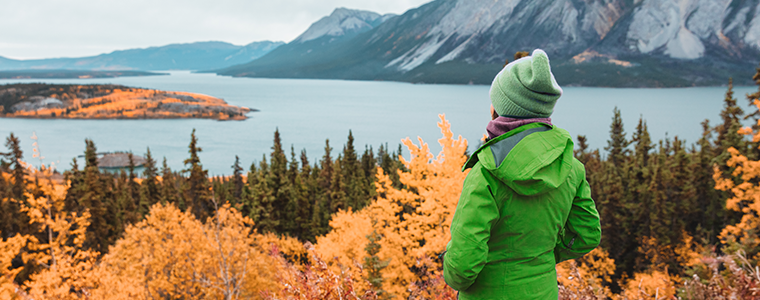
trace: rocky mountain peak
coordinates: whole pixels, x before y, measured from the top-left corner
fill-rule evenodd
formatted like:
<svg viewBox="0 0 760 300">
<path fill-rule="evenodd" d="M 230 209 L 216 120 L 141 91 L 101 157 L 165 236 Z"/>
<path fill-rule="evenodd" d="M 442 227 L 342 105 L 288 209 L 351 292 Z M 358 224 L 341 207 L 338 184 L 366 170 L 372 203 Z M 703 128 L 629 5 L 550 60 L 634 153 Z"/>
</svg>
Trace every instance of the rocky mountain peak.
<svg viewBox="0 0 760 300">
<path fill-rule="evenodd" d="M 307 30 L 294 40 L 294 42 L 304 42 L 316 39 L 325 36 L 341 36 L 352 33 L 358 33 L 370 30 L 381 23 L 393 16 L 392 14 L 382 15 L 374 12 L 361 10 L 356 10 L 344 8 L 337 8 L 329 15 L 312 24 Z"/>
</svg>

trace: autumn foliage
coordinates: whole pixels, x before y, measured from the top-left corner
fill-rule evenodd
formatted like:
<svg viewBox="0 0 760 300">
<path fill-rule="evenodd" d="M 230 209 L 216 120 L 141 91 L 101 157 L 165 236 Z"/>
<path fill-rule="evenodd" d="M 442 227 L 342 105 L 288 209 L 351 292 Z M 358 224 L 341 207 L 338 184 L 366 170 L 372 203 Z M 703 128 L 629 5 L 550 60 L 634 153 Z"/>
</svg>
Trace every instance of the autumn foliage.
<svg viewBox="0 0 760 300">
<path fill-rule="evenodd" d="M 7 104 L 0 112 L 1 117 L 34 118 L 100 119 L 150 119 L 173 118 L 205 118 L 223 120 L 243 120 L 247 118 L 245 114 L 251 109 L 229 105 L 222 99 L 195 93 L 162 91 L 158 90 L 106 85 L 81 86 L 73 85 L 45 85 L 37 88 L 37 84 L 18 84 L 0 87 L 0 104 Z"/>
<path fill-rule="evenodd" d="M 352 138 L 335 160 L 328 141 L 324 158 L 311 166 L 302 151 L 300 167 L 293 149 L 288 161 L 277 132 L 271 156 L 252 166 L 246 177 L 236 159 L 233 175 L 225 178 L 208 178 L 200 163 L 198 141 L 193 135 L 185 174 L 148 167 L 141 180 L 132 169 L 119 175 L 105 175 L 98 171 L 94 143 L 87 141 L 84 171 L 75 163 L 63 178 L 44 167 L 36 169 L 22 162 L 17 138 L 12 135 L 6 144 L 11 151 L 3 156 L 18 158 L 0 165 L 0 197 L 3 210 L 0 238 L 0 299 L 360 299 L 456 299 L 458 293 L 446 285 L 439 256 L 450 239 L 449 228 L 467 172 L 460 171 L 467 158 L 467 140 L 453 134 L 450 123 L 440 115 L 441 150 L 436 156 L 422 139 L 402 141 L 411 155 L 391 157 L 383 147 L 377 161 L 370 148 L 357 157 Z M 587 149 L 584 138 L 580 138 L 576 157 L 586 164 L 587 174 L 605 228 L 602 246 L 581 258 L 556 265 L 560 299 L 760 299 L 760 239 L 757 232 L 760 225 L 760 150 L 760 126 L 738 130 L 738 117 L 724 113 L 726 123 L 713 129 L 705 124 L 706 133 L 697 148 L 688 149 L 677 139 L 651 144 L 644 121 L 640 122 L 632 142 L 625 139 L 619 114 L 616 110 L 606 159 Z M 711 131 L 720 133 L 717 142 L 710 142 Z M 753 135 L 752 142 L 743 139 L 740 134 Z M 713 212 L 700 207 L 716 207 Z"/>
</svg>

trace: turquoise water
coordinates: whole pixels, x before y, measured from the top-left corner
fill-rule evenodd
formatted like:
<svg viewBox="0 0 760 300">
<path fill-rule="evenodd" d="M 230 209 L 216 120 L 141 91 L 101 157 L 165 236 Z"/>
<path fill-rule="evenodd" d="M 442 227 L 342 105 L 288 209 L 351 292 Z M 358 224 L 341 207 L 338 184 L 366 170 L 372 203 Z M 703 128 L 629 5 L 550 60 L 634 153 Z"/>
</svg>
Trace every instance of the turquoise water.
<svg viewBox="0 0 760 300">
<path fill-rule="evenodd" d="M 192 129 L 195 128 L 203 151 L 199 157 L 211 175 L 230 174 L 236 154 L 245 167 L 271 151 L 274 130 L 279 128 L 285 147 L 295 146 L 297 156 L 301 149 L 306 149 L 312 163 L 323 155 L 325 139 L 329 138 L 335 157 L 345 143 L 349 130 L 353 131 L 358 152 L 366 145 L 376 148 L 385 142 L 394 150 L 405 136 L 414 139 L 418 136 L 428 143 L 435 155 L 440 150 L 437 141 L 441 133 L 436 125 L 438 114 L 445 113 L 454 133 L 469 140 L 471 152 L 475 149 L 489 119 L 488 86 L 446 85 L 419 85 L 404 83 L 355 81 L 235 78 L 185 72 L 171 72 L 171 76 L 131 77 L 104 79 L 28 80 L 0 80 L 0 84 L 24 82 L 73 83 L 110 83 L 138 87 L 200 93 L 223 98 L 230 104 L 244 106 L 261 110 L 250 114 L 246 121 L 221 121 L 192 119 L 172 120 L 72 120 L 0 119 L 0 136 L 4 140 L 12 131 L 21 138 L 27 161 L 39 163 L 32 159 L 32 132 L 36 132 L 45 163 L 56 163 L 59 169 L 67 169 L 72 158 L 83 153 L 85 138 L 93 139 L 99 151 L 131 151 L 143 155 L 147 146 L 159 161 L 165 156 L 172 169 L 182 169 Z M 693 144 L 701 135 L 700 122 L 707 118 L 717 123 L 725 91 L 724 87 L 663 89 L 619 89 L 567 87 L 552 116 L 554 124 L 566 129 L 574 136 L 582 134 L 587 136 L 592 148 L 602 148 L 606 145 L 613 108 L 617 106 L 621 109 L 629 138 L 641 115 L 645 118 L 654 139 L 677 136 Z M 737 87 L 734 92 L 740 104 L 746 105 L 745 94 L 754 91 L 756 87 Z"/>
</svg>

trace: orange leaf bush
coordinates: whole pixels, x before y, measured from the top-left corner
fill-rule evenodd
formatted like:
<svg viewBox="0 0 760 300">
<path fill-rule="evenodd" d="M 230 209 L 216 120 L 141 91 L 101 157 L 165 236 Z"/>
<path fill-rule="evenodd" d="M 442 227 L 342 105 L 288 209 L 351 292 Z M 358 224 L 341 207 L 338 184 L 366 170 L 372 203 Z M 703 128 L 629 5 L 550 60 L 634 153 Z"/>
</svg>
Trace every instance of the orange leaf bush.
<svg viewBox="0 0 760 300">
<path fill-rule="evenodd" d="M 330 225 L 333 229 L 329 234 L 317 238 L 316 250 L 322 257 L 336 257 L 341 264 L 347 265 L 355 261 L 363 261 L 365 254 L 362 250 L 368 242 L 366 237 L 374 230 L 381 236 L 378 256 L 382 260 L 391 260 L 383 271 L 384 289 L 398 297 L 405 298 L 409 296 L 408 286 L 416 281 L 427 280 L 414 271 L 420 268 L 417 264 L 419 258 L 434 257 L 443 251 L 450 238 L 449 226 L 461 192 L 463 181 L 467 173 L 459 170 L 466 160 L 467 141 L 460 136 L 455 140 L 448 121 L 440 114 L 439 127 L 443 136 L 438 142 L 443 148 L 434 160 L 428 146 L 422 139 L 418 137 L 419 145 L 414 144 L 409 138 L 402 140 L 411 153 L 411 160 L 401 159 L 410 172 L 399 172 L 400 180 L 405 188 L 399 189 L 392 187 L 390 178 L 379 169 L 376 189 L 378 196 L 369 206 L 357 212 L 343 211 L 334 215 Z M 425 260 L 431 270 L 440 270 L 440 263 L 435 263 L 431 260 Z"/>
</svg>

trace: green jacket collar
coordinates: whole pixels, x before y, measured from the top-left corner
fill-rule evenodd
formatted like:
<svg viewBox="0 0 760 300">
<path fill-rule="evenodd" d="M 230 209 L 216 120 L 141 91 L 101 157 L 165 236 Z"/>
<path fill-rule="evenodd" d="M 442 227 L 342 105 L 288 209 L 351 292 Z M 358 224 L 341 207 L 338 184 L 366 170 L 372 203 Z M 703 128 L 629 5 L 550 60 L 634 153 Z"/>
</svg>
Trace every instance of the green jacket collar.
<svg viewBox="0 0 760 300">
<path fill-rule="evenodd" d="M 487 141 L 474 152 L 467 161 L 461 170 L 464 171 L 473 167 L 479 160 L 479 153 L 482 151 L 503 140 L 513 136 L 530 129 L 537 128 L 544 126 L 547 126 L 554 129 L 554 126 L 545 123 L 535 122 L 537 123 L 532 123 L 521 126 L 506 133 L 494 138 Z"/>
</svg>

